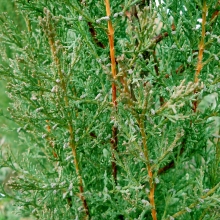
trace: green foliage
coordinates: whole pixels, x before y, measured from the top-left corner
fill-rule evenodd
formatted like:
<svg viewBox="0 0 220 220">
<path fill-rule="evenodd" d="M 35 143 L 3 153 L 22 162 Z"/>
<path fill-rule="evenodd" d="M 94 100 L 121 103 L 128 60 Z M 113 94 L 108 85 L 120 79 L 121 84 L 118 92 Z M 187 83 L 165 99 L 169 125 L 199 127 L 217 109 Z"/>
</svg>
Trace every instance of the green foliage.
<svg viewBox="0 0 220 220">
<path fill-rule="evenodd" d="M 8 146 L 14 151 L 18 152 L 24 150 L 24 146 L 19 145 L 18 149 L 18 142 L 17 134 L 16 130 L 17 128 L 16 124 L 12 121 L 7 109 L 9 105 L 9 99 L 6 93 L 6 83 L 0 80 L 0 138 L 0 146 L 2 154 L 4 154 Z M 12 200 L 3 196 L 0 190 L 0 219 L 3 220 L 9 219 L 12 220 L 20 219 L 15 213 L 15 208 Z M 10 20 L 15 20 L 18 28 L 22 28 L 22 23 L 23 17 L 17 13 L 16 14 L 16 9 L 15 4 L 11 1 L 5 0 L 1 0 L 1 4 L 0 11 L 1 14 L 7 12 L 8 16 L 10 16 Z M 11 174 L 11 170 L 6 167 L 0 168 L 0 184 L 5 183 Z M 10 58 L 12 53 L 9 45 L 2 44 L 0 48 L 2 52 L 0 59 L 0 64 L 4 63 L 5 53 Z"/>
<path fill-rule="evenodd" d="M 0 68 L 0 77 L 8 82 L 8 93 L 12 103 L 9 109 L 11 117 L 19 126 L 17 130 L 20 138 L 20 144 L 27 146 L 27 150 L 20 155 L 9 150 L 2 155 L 0 166 L 11 168 L 16 173 L 2 188 L 2 193 L 14 200 L 21 213 L 28 215 L 32 214 L 38 219 L 154 219 L 196 219 L 220 219 L 219 203 L 220 199 L 219 164 L 220 160 L 219 131 L 220 126 L 219 107 L 219 53 L 220 29 L 218 14 L 213 17 L 220 4 L 210 0 L 201 4 L 186 0 L 179 4 L 175 1 L 165 1 L 158 6 L 153 3 L 150 8 L 138 1 L 111 1 L 111 16 L 106 18 L 106 9 L 103 1 L 75 1 L 63 0 L 57 1 L 15 0 L 19 15 L 22 16 L 27 25 L 20 31 L 13 20 L 6 14 L 1 15 L 0 48 L 10 48 L 10 54 L 2 49 L 1 54 L 3 59 Z M 113 25 L 117 75 L 113 78 L 111 72 L 110 46 L 111 38 L 107 24 L 109 18 Z M 117 106 L 112 93 L 112 89 L 115 85 L 117 90 Z M 199 18 L 204 18 L 199 28 L 197 24 Z M 205 23 L 206 5 L 208 11 Z"/>
</svg>

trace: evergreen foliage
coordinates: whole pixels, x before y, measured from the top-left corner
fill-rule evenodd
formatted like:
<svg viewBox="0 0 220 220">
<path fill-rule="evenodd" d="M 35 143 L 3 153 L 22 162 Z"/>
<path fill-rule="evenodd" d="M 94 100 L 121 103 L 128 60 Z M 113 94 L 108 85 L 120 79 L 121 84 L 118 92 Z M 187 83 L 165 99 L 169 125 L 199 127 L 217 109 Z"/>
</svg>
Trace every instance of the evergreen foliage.
<svg viewBox="0 0 220 220">
<path fill-rule="evenodd" d="M 17 11 L 23 18 L 26 24 L 21 31 L 7 14 L 2 14 L 0 18 L 0 42 L 2 61 L 0 68 L 0 77 L 8 82 L 8 93 L 12 103 L 9 109 L 11 117 L 19 126 L 20 144 L 27 146 L 27 150 L 21 155 L 9 151 L 1 156 L 0 167 L 9 167 L 14 171 L 14 175 L 2 188 L 2 194 L 14 200 L 21 213 L 34 216 L 38 219 L 166 219 L 220 219 L 220 213 L 220 169 L 220 143 L 219 139 L 220 119 L 219 109 L 220 77 L 219 49 L 220 37 L 219 12 L 220 4 L 217 0 L 179 1 L 167 0 L 157 6 L 154 2 L 119 0 L 106 1 L 46 0 L 15 0 Z M 4 49 L 10 48 L 10 55 Z"/>
</svg>

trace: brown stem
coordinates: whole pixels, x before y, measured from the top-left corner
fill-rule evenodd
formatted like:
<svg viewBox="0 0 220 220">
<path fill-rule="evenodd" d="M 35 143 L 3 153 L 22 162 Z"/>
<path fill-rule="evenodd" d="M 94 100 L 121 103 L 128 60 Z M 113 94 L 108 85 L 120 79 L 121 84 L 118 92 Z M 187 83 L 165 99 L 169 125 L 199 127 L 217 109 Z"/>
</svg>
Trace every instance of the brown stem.
<svg viewBox="0 0 220 220">
<path fill-rule="evenodd" d="M 68 127 L 70 135 L 70 140 L 69 144 L 72 150 L 72 152 L 74 159 L 74 163 L 79 183 L 79 188 L 80 194 L 79 196 L 83 204 L 84 209 L 87 216 L 89 216 L 89 211 L 87 203 L 84 196 L 83 195 L 84 191 L 83 186 L 82 176 L 81 176 L 79 167 L 77 157 L 76 147 L 74 141 L 74 133 L 72 124 L 70 118 L 68 121 Z M 66 88 L 66 84 L 64 80 L 63 74 L 61 70 L 59 58 L 56 56 L 56 52 L 54 40 L 49 38 L 49 42 L 51 49 L 52 54 L 54 55 L 54 60 L 58 69 L 58 73 L 61 81 L 61 85 L 64 93 L 64 97 L 65 105 L 68 109 L 69 106 L 69 101 L 67 95 Z M 68 113 L 68 117 L 70 117 L 70 113 Z"/>
<path fill-rule="evenodd" d="M 66 89 L 67 88 L 63 73 L 61 69 L 61 65 L 60 60 L 58 56 L 58 52 L 56 48 L 55 37 L 55 31 L 50 19 L 51 17 L 50 13 L 47 9 L 45 12 L 46 14 L 46 18 L 47 18 L 46 22 L 42 22 L 42 25 L 46 34 L 47 34 L 50 47 L 53 60 L 57 69 L 58 75 L 60 79 L 61 83 L 61 87 L 63 94 L 64 100 L 64 104 L 67 109 L 69 108 L 69 102 Z M 83 194 L 84 193 L 82 177 L 80 173 L 80 170 L 77 158 L 77 153 L 75 143 L 74 133 L 72 124 L 71 119 L 71 114 L 72 113 L 68 112 L 68 128 L 70 136 L 69 146 L 71 147 L 74 160 L 74 163 L 79 186 L 79 192 L 80 192 L 79 196 L 83 204 L 84 209 L 87 219 L 89 216 L 89 211 L 88 207 L 87 202 Z"/>
<path fill-rule="evenodd" d="M 89 31 L 93 39 L 97 46 L 104 49 L 105 47 L 105 46 L 102 42 L 97 39 L 97 33 L 92 23 L 93 22 L 87 22 L 89 29 Z M 81 1 L 80 2 L 83 6 L 84 8 L 86 5 L 86 3 Z"/>
<path fill-rule="evenodd" d="M 203 67 L 202 61 L 203 57 L 203 55 L 205 44 L 205 27 L 206 21 L 207 7 L 206 2 L 205 0 L 203 4 L 202 19 L 202 30 L 201 39 L 199 44 L 199 48 L 198 59 L 196 70 L 194 81 L 196 83 L 198 82 L 198 78 L 201 71 Z"/>
<path fill-rule="evenodd" d="M 97 39 L 97 34 L 94 27 L 91 22 L 88 22 L 89 29 L 89 33 L 90 32 L 93 39 L 97 46 L 98 46 L 104 49 L 105 47 L 105 46 L 102 42 Z"/>
<path fill-rule="evenodd" d="M 143 148 L 144 154 L 146 161 L 147 168 L 149 180 L 150 190 L 148 197 L 151 205 L 152 206 L 151 211 L 151 213 L 153 220 L 157 220 L 157 215 L 155 203 L 154 197 L 155 191 L 155 186 L 153 178 L 153 173 L 150 162 L 149 161 L 148 149 L 147 142 L 147 138 L 144 127 L 144 119 L 142 116 L 139 121 L 140 132 L 141 132 Z"/>
<path fill-rule="evenodd" d="M 202 15 L 202 28 L 201 39 L 199 45 L 198 61 L 197 62 L 196 70 L 194 78 L 194 82 L 197 83 L 199 79 L 199 75 L 203 67 L 203 62 L 202 64 L 204 50 L 205 48 L 205 31 L 206 17 L 208 10 L 206 3 L 206 1 L 204 0 L 203 4 Z M 196 101 L 193 103 L 194 107 L 193 108 L 194 112 L 196 112 L 198 104 L 198 101 Z M 194 91 L 195 93 L 198 91 Z"/>
<path fill-rule="evenodd" d="M 210 26 L 212 27 L 217 18 L 220 13 L 220 11 L 219 10 L 215 10 L 217 11 L 214 11 L 211 17 Z M 216 8 L 220 6 L 220 2 L 219 1 L 216 5 Z"/>
<path fill-rule="evenodd" d="M 153 38 L 153 40 L 155 43 L 159 43 L 161 41 L 166 37 L 168 37 L 169 33 L 168 35 L 168 32 L 163 32 L 165 33 L 160 34 Z"/>
<path fill-rule="evenodd" d="M 169 33 L 167 32 L 163 32 L 165 33 L 160 34 L 153 38 L 153 40 L 156 44 L 163 40 L 165 38 L 169 36 Z M 171 26 L 172 31 L 175 31 L 176 29 L 175 25 L 173 23 Z"/>
<path fill-rule="evenodd" d="M 184 72 L 185 68 L 184 69 L 184 65 L 180 65 L 176 70 L 176 72 L 175 70 L 176 74 L 180 74 Z"/>
<path fill-rule="evenodd" d="M 111 67 L 112 74 L 113 80 L 117 79 L 116 78 L 116 62 L 115 58 L 114 41 L 114 31 L 112 23 L 110 19 L 109 19 L 108 24 L 108 36 L 110 48 Z M 117 151 L 117 141 L 118 143 L 117 137 L 118 129 L 113 124 L 112 131 L 112 138 L 111 142 L 112 146 L 112 169 L 113 177 L 116 184 L 117 182 L 117 168 L 115 160 L 115 155 L 114 151 Z M 114 108 L 114 113 L 117 109 L 117 100 L 116 102 L 117 94 L 116 96 L 117 90 L 116 85 L 114 81 L 113 81 L 112 84 L 112 100 Z M 110 17 L 111 13 L 110 8 L 110 4 L 109 0 L 105 0 L 106 10 L 106 15 L 109 17 Z"/>
<path fill-rule="evenodd" d="M 159 76 L 159 65 L 158 61 L 156 57 L 156 51 L 155 48 L 153 52 L 154 64 L 155 62 L 154 68 L 157 76 Z"/>
</svg>

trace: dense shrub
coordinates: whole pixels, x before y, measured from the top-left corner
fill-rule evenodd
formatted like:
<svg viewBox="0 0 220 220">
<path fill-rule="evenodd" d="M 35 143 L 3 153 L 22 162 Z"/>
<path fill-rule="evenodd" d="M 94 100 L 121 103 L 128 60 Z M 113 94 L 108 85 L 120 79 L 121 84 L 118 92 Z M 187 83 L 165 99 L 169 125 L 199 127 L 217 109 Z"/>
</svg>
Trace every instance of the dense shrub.
<svg viewBox="0 0 220 220">
<path fill-rule="evenodd" d="M 0 67 L 0 77 L 8 82 L 8 94 L 11 100 L 10 113 L 12 118 L 19 126 L 20 144 L 27 146 L 27 150 L 21 155 L 8 152 L 2 155 L 0 167 L 9 167 L 16 173 L 2 188 L 2 192 L 5 196 L 12 197 L 22 213 L 31 214 L 38 219 L 178 219 L 220 219 L 219 163 L 220 159 L 219 128 L 219 39 L 219 1 L 168 1 L 156 5 L 147 1 L 91 1 L 62 0 L 58 1 L 36 0 L 16 0 L 16 6 L 26 23 L 26 27 L 21 32 L 7 14 L 1 14 L 1 53 L 3 61 Z M 3 49 L 8 46 L 11 51 L 10 57 Z"/>
</svg>

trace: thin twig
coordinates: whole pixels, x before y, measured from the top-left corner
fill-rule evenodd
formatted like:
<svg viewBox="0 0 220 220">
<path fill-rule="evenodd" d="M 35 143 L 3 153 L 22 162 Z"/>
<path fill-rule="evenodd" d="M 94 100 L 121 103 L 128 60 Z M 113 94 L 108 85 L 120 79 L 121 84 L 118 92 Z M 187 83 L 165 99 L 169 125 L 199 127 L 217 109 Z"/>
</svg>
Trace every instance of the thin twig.
<svg viewBox="0 0 220 220">
<path fill-rule="evenodd" d="M 110 48 L 111 67 L 112 74 L 113 80 L 117 79 L 116 78 L 116 62 L 115 58 L 114 41 L 114 31 L 111 20 L 109 19 L 108 22 L 108 36 Z M 113 177 L 116 184 L 117 182 L 117 168 L 115 160 L 116 159 L 115 156 L 114 151 L 117 151 L 117 147 L 118 141 L 117 136 L 118 130 L 116 126 L 114 125 L 113 124 L 112 131 L 112 137 L 111 141 L 112 149 L 112 167 Z M 117 97 L 116 93 L 117 91 L 115 82 L 113 81 L 112 84 L 112 100 L 114 108 L 114 113 L 117 109 L 117 105 L 116 98 Z M 109 17 L 110 17 L 111 13 L 110 8 L 110 4 L 109 0 L 105 0 L 106 10 L 106 15 Z"/>
<path fill-rule="evenodd" d="M 201 39 L 199 44 L 199 48 L 198 59 L 196 69 L 194 80 L 195 84 L 196 83 L 198 82 L 200 73 L 203 67 L 203 62 L 202 64 L 204 50 L 205 48 L 205 29 L 206 21 L 206 17 L 208 10 L 206 3 L 206 1 L 204 0 L 203 4 L 202 13 L 202 28 Z M 198 104 L 198 101 L 196 101 L 195 100 L 194 105 L 193 109 L 195 113 L 196 112 Z M 196 91 L 195 92 L 196 94 Z"/>
<path fill-rule="evenodd" d="M 49 137 L 48 136 L 47 140 L 50 146 L 53 150 L 52 151 L 54 158 L 56 158 L 57 160 L 58 156 L 54 149 L 54 144 L 51 138 Z M 48 133 L 51 133 L 51 127 L 49 123 L 49 120 L 46 120 L 46 125 L 47 123 L 46 128 Z"/>
<path fill-rule="evenodd" d="M 220 5 L 220 1 L 218 1 L 217 3 L 216 1 L 215 9 L 216 9 L 212 14 L 211 19 L 209 24 L 212 28 L 214 24 L 217 19 L 218 15 L 220 14 L 220 10 L 218 8 Z"/>
<path fill-rule="evenodd" d="M 202 200 L 204 200 L 205 199 L 212 194 L 220 187 L 220 183 L 219 182 L 216 186 L 211 189 L 204 195 L 199 198 Z M 187 212 L 187 211 L 186 209 L 182 209 L 182 210 L 172 215 L 171 217 L 175 218 L 180 216 Z M 201 203 L 200 202 L 199 200 L 195 202 L 188 206 L 189 209 L 195 208 L 197 204 Z"/>
<path fill-rule="evenodd" d="M 162 33 L 156 36 L 152 39 L 156 44 L 163 40 L 165 38 L 169 36 L 169 33 L 167 32 L 163 32 L 165 33 Z M 171 26 L 172 31 L 175 31 L 176 29 L 175 25 L 173 23 Z"/>
<path fill-rule="evenodd" d="M 97 34 L 93 25 L 92 22 L 88 22 L 87 25 L 88 23 L 89 31 L 93 39 L 97 46 L 104 49 L 105 47 L 105 46 L 102 42 L 97 39 Z"/>
<path fill-rule="evenodd" d="M 205 48 L 205 27 L 206 21 L 207 7 L 206 2 L 205 0 L 203 4 L 202 19 L 202 29 L 201 40 L 199 44 L 199 48 L 198 59 L 196 70 L 194 82 L 196 83 L 198 82 L 198 78 L 201 71 L 203 67 L 202 61 L 203 57 L 203 53 Z"/>
<path fill-rule="evenodd" d="M 73 127 L 71 123 L 71 121 L 69 118 L 68 123 L 68 127 L 70 135 L 70 140 L 69 144 L 72 150 L 73 157 L 74 159 L 74 163 L 76 171 L 77 176 L 79 181 L 79 188 L 80 194 L 79 196 L 82 201 L 86 216 L 89 216 L 89 211 L 88 207 L 87 202 L 83 194 L 84 192 L 82 177 L 80 173 L 79 165 L 78 164 L 76 148 L 74 141 L 74 134 Z M 49 39 L 49 41 L 51 49 L 52 54 L 54 54 L 54 58 L 56 65 L 58 69 L 58 73 L 61 81 L 61 85 L 64 93 L 64 97 L 65 105 L 68 109 L 69 105 L 69 101 L 67 96 L 66 87 L 66 85 L 63 76 L 60 66 L 60 62 L 57 56 L 56 57 L 55 43 L 53 39 Z M 68 113 L 68 117 L 70 117 L 70 113 Z"/>
<path fill-rule="evenodd" d="M 153 220 L 157 220 L 157 215 L 155 203 L 154 197 L 155 191 L 155 186 L 153 178 L 153 174 L 152 167 L 150 163 L 147 143 L 147 138 L 144 127 L 144 119 L 142 116 L 139 120 L 139 126 L 142 138 L 142 142 L 143 146 L 144 156 L 146 160 L 148 175 L 149 179 L 150 191 L 148 196 L 150 203 L 152 207 L 151 209 L 151 213 Z"/>
<path fill-rule="evenodd" d="M 55 31 L 53 25 L 51 24 L 50 17 L 50 13 L 47 9 L 45 12 L 48 20 L 43 26 L 45 30 L 44 30 L 47 35 L 50 47 L 53 60 L 57 69 L 58 75 L 60 79 L 61 83 L 61 87 L 63 94 L 65 107 L 68 109 L 69 107 L 69 101 L 66 88 L 67 88 L 63 73 L 61 69 L 61 65 L 60 60 L 58 56 L 58 52 L 56 48 L 55 37 Z M 88 207 L 87 202 L 83 194 L 84 193 L 83 182 L 77 158 L 77 154 L 76 150 L 74 134 L 73 128 L 71 120 L 71 114 L 72 113 L 68 112 L 68 128 L 70 136 L 69 146 L 71 147 L 74 160 L 74 163 L 79 185 L 79 192 L 80 192 L 79 196 L 83 204 L 84 209 L 86 216 L 87 220 L 89 217 L 89 211 Z"/>
<path fill-rule="evenodd" d="M 94 27 L 92 22 L 90 21 L 88 21 L 87 24 L 89 28 L 89 31 L 93 39 L 97 46 L 104 49 L 105 47 L 105 46 L 102 42 L 97 39 L 97 33 Z M 84 3 L 82 0 L 80 2 L 83 7 L 85 7 L 87 5 L 85 1 Z"/>
</svg>

